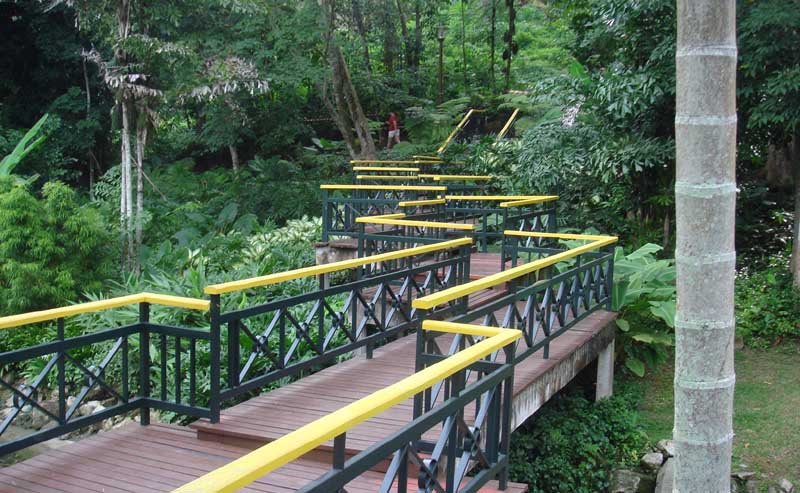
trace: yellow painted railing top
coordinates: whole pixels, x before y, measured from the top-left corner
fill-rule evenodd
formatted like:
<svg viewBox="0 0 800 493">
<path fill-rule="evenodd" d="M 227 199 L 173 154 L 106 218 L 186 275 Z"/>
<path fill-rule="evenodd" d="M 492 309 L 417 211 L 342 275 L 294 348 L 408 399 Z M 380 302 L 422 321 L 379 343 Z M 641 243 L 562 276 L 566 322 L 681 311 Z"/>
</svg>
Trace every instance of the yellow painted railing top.
<svg viewBox="0 0 800 493">
<path fill-rule="evenodd" d="M 356 268 L 361 266 L 393 260 L 472 244 L 472 238 L 461 238 L 433 244 L 364 257 L 336 262 L 322 265 L 303 268 L 252 278 L 207 286 L 205 290 L 205 294 L 216 295 L 275 284 L 291 280 L 320 275 L 328 273 Z"/>
<path fill-rule="evenodd" d="M 619 238 L 612 236 L 604 236 L 587 244 L 515 267 L 468 283 L 457 286 L 414 300 L 412 306 L 419 309 L 429 309 L 447 302 L 487 289 L 503 284 L 517 278 L 582 254 L 617 242 Z M 505 230 L 504 234 L 514 233 Z M 538 233 L 530 233 L 531 237 Z"/>
<path fill-rule="evenodd" d="M 529 201 L 534 201 L 530 203 L 538 203 L 558 200 L 559 196 L 554 195 L 538 196 L 512 195 L 502 196 L 504 195 L 488 196 L 478 196 L 446 195 L 445 198 L 452 201 L 500 201 L 512 204 L 516 202 Z"/>
<path fill-rule="evenodd" d="M 488 175 L 452 175 L 430 174 L 419 174 L 418 176 L 421 178 L 431 179 L 435 181 L 488 181 L 493 179 L 493 177 Z"/>
<path fill-rule="evenodd" d="M 430 205 L 436 205 L 445 204 L 447 200 L 443 199 L 428 199 L 420 200 L 402 201 L 397 204 L 401 207 L 408 207 Z"/>
<path fill-rule="evenodd" d="M 32 312 L 4 317 L 0 317 L 0 329 L 5 329 L 76 316 L 80 314 L 97 312 L 134 304 L 145 303 L 201 311 L 207 311 L 209 307 L 209 301 L 205 300 L 144 292 L 136 294 L 79 304 L 58 308 Z"/>
<path fill-rule="evenodd" d="M 418 165 L 423 165 L 438 164 L 444 162 L 440 160 L 426 159 L 414 159 L 412 160 L 351 160 L 349 164 L 356 165 L 380 164 L 401 165 L 409 164 Z"/>
<path fill-rule="evenodd" d="M 503 127 L 498 135 L 497 134 L 496 141 L 498 142 L 502 140 L 512 125 L 520 111 L 520 109 L 518 108 L 513 111 L 511 115 Z"/>
<path fill-rule="evenodd" d="M 428 186 L 406 185 L 350 185 L 324 184 L 320 185 L 320 189 L 327 190 L 351 190 L 400 191 L 447 191 L 447 186 Z"/>
<path fill-rule="evenodd" d="M 505 236 L 527 237 L 550 238 L 569 240 L 600 241 L 606 240 L 610 238 L 618 238 L 613 236 L 603 235 L 575 234 L 567 233 L 558 233 L 536 232 L 509 230 L 504 231 Z"/>
<path fill-rule="evenodd" d="M 363 216 L 356 219 L 356 223 L 371 224 L 393 225 L 402 226 L 411 226 L 424 227 L 438 229 L 449 229 L 469 231 L 473 231 L 476 227 L 472 224 L 458 223 L 449 223 L 441 222 L 406 219 L 397 216 L 397 214 L 388 214 L 386 215 Z M 401 216 L 405 217 L 405 213 Z"/>
<path fill-rule="evenodd" d="M 478 113 L 484 110 L 470 109 L 442 144 L 437 150 L 437 154 L 442 154 L 451 142 L 454 137 L 460 132 L 469 120 L 473 113 Z"/>
<path fill-rule="evenodd" d="M 521 207 L 521 206 L 532 205 L 551 201 L 558 200 L 559 196 L 542 196 L 540 197 L 534 197 L 526 199 L 518 200 L 514 200 L 506 202 L 502 202 L 498 205 L 502 208 Z"/>
<path fill-rule="evenodd" d="M 400 176 L 396 175 L 357 175 L 355 179 L 362 180 L 374 180 L 378 181 L 383 180 L 395 180 L 418 181 L 420 178 L 416 175 L 404 175 Z"/>
<path fill-rule="evenodd" d="M 401 403 L 472 364 L 514 342 L 521 337 L 522 332 L 512 329 L 492 328 L 480 326 L 476 328 L 489 337 L 398 382 L 373 393 L 296 430 L 175 490 L 174 493 L 225 493 L 237 491 L 278 468 L 283 466 L 361 423 Z M 425 320 L 423 324 L 423 330 L 451 331 L 465 330 L 460 327 L 450 328 L 450 323 Z"/>
<path fill-rule="evenodd" d="M 354 171 L 395 172 L 419 172 L 421 168 L 415 167 L 400 167 L 378 166 L 354 166 L 353 169 Z"/>
</svg>

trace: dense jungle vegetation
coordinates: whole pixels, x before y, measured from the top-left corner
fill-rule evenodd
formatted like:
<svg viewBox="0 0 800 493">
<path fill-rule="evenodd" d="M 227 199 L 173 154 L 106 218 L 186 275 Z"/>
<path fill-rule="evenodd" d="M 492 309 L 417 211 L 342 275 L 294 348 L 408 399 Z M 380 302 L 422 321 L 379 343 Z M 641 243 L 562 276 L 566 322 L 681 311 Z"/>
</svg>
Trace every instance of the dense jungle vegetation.
<svg viewBox="0 0 800 493">
<path fill-rule="evenodd" d="M 446 151 L 464 170 L 496 175 L 498 192 L 560 195 L 560 228 L 618 234 L 615 308 L 621 312 L 619 354 L 628 374 L 643 376 L 671 354 L 675 264 L 670 260 L 674 247 L 675 2 L 673 0 L 91 0 L 0 2 L 0 316 L 145 290 L 202 297 L 203 286 L 311 264 L 320 231 L 318 184 L 348 180 L 350 157 L 405 157 L 434 150 L 469 107 L 487 110 L 482 131 L 466 132 Z M 800 335 L 800 8 L 787 8 L 785 0 L 739 1 L 738 334 L 751 349 L 797 344 Z M 68 334 L 88 332 L 131 317 L 134 311 L 81 317 L 68 325 Z M 0 332 L 0 352 L 47 340 L 51 330 Z M 613 431 L 624 447 L 608 454 L 627 461 L 641 446 L 641 438 L 624 426 Z M 495 144 L 493 125 L 515 107 L 523 111 L 509 139 Z M 588 412 L 583 402 L 560 405 L 580 408 L 583 413 L 600 412 L 628 421 L 629 396 Z M 387 151 L 385 122 L 390 111 L 400 115 L 402 143 Z M 544 464 L 526 473 L 540 481 L 563 463 Z M 196 315 L 166 311 L 169 323 L 198 323 Z M 262 299 L 302 288 L 290 283 Z M 586 454 L 606 455 L 608 448 L 596 448 Z M 439 50 L 442 50 L 442 86 L 439 85 Z M 36 374 L 34 366 L 14 370 Z"/>
</svg>

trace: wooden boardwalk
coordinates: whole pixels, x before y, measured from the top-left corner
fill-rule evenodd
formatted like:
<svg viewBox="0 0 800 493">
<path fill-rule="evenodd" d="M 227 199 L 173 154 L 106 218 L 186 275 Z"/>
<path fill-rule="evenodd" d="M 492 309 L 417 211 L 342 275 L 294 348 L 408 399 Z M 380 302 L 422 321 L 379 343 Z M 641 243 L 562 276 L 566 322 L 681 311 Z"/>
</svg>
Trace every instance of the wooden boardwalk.
<svg viewBox="0 0 800 493">
<path fill-rule="evenodd" d="M 359 356 L 224 410 L 218 425 L 201 420 L 187 427 L 156 424 L 146 427 L 134 425 L 102 433 L 0 470 L 0 492 L 150 492 L 169 491 L 332 411 L 414 373 L 415 335 L 410 335 L 376 349 L 372 360 Z M 549 359 L 543 359 L 541 350 L 515 366 L 512 426 L 516 428 L 594 359 L 613 341 L 613 313 L 599 311 L 590 315 L 551 343 Z M 332 444 L 329 443 L 257 481 L 244 491 L 284 493 L 295 491 L 330 470 Z M 354 455 L 399 429 L 412 419 L 412 403 L 409 399 L 347 432 L 347 454 Z M 495 254 L 473 254 L 471 276 L 482 276 L 499 271 L 499 256 Z M 379 470 L 360 476 L 346 488 L 349 493 L 375 492 L 384 476 Z M 526 486 L 512 484 L 506 491 L 516 493 L 527 491 Z M 496 292 L 475 297 L 474 303 L 496 296 Z M 482 493 L 497 492 L 492 485 L 480 489 Z M 409 491 L 416 491 L 416 484 L 409 484 Z"/>
</svg>

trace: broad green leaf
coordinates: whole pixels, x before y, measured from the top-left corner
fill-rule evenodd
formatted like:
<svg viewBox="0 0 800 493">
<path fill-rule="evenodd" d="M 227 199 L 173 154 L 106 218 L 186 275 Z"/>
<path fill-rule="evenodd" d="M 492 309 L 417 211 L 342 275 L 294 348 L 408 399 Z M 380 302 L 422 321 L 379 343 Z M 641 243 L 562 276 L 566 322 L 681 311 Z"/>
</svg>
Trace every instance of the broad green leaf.
<svg viewBox="0 0 800 493">
<path fill-rule="evenodd" d="M 674 323 L 676 312 L 676 304 L 675 300 L 669 300 L 665 301 L 650 301 L 651 306 L 650 310 L 653 315 L 662 320 L 671 328 L 674 328 Z"/>
<path fill-rule="evenodd" d="M 645 366 L 643 362 L 639 359 L 634 357 L 627 357 L 625 361 L 625 366 L 632 372 L 639 377 L 643 377 L 645 373 Z"/>
<path fill-rule="evenodd" d="M 623 332 L 627 332 L 630 330 L 630 326 L 629 322 L 623 319 L 616 319 L 616 324 Z"/>
</svg>

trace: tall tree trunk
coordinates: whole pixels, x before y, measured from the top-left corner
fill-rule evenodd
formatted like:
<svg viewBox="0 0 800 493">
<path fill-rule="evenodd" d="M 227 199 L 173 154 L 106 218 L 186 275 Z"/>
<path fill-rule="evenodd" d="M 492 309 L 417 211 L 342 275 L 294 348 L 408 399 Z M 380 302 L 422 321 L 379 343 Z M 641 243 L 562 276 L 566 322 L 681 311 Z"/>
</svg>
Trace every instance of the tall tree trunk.
<svg viewBox="0 0 800 493">
<path fill-rule="evenodd" d="M 352 16 L 363 45 L 363 52 L 365 68 L 368 73 L 371 73 L 371 69 L 369 45 L 368 37 L 361 4 L 361 0 L 352 0 Z"/>
<path fill-rule="evenodd" d="M 133 237 L 131 233 L 133 213 L 132 194 L 132 168 L 131 131 L 130 125 L 131 113 L 130 103 L 127 99 L 123 97 L 121 108 L 122 131 L 121 136 L 121 162 L 120 193 L 120 208 L 121 228 L 123 236 L 123 243 L 125 251 L 123 262 L 126 269 L 130 268 L 132 262 L 133 248 Z"/>
<path fill-rule="evenodd" d="M 365 115 L 356 91 L 352 83 L 346 61 L 340 48 L 334 39 L 335 17 L 334 5 L 332 0 L 322 0 L 321 4 L 324 15 L 323 20 L 327 26 L 324 38 L 327 45 L 327 54 L 331 69 L 332 77 L 331 81 L 332 93 L 332 98 L 328 99 L 327 87 L 323 85 L 321 93 L 322 98 L 337 126 L 342 133 L 351 155 L 355 154 L 355 143 L 352 135 L 353 129 L 358 138 L 360 146 L 360 155 L 369 158 L 374 158 L 376 154 L 375 146 L 369 128 L 369 123 Z"/>
<path fill-rule="evenodd" d="M 461 37 L 462 59 L 463 85 L 464 83 L 464 93 L 467 94 L 469 93 L 468 83 L 467 66 L 466 38 L 465 25 L 465 0 L 461 0 L 461 8 L 460 12 L 461 22 Z"/>
<path fill-rule="evenodd" d="M 239 172 L 240 167 L 238 152 L 236 145 L 232 144 L 228 145 L 229 151 L 231 158 L 232 168 L 234 172 Z"/>
<path fill-rule="evenodd" d="M 347 149 L 351 159 L 357 159 L 358 155 L 356 148 L 356 144 L 351 123 L 347 117 L 347 113 L 345 108 L 338 108 L 336 104 L 338 98 L 330 95 L 328 89 L 328 83 L 320 83 L 319 88 L 321 98 L 339 131 L 343 137 Z"/>
<path fill-rule="evenodd" d="M 393 2 L 390 0 L 384 0 L 380 3 L 382 14 L 383 42 L 383 62 L 386 72 L 390 74 L 394 74 L 394 63 L 397 52 L 397 40 L 393 16 L 391 15 Z"/>
<path fill-rule="evenodd" d="M 422 51 L 422 39 L 421 16 L 421 0 L 416 0 L 415 5 L 415 20 L 414 33 L 415 37 L 414 48 L 414 53 L 413 70 L 415 74 L 418 72 Z"/>
<path fill-rule="evenodd" d="M 148 125 L 144 114 L 139 120 L 137 131 L 136 161 L 137 173 L 136 200 L 135 231 L 135 242 L 132 260 L 133 271 L 140 273 L 139 252 L 143 242 L 144 191 L 144 168 L 143 164 L 148 134 Z"/>
<path fill-rule="evenodd" d="M 794 283 L 800 289 L 800 128 L 795 130 L 792 147 L 793 151 L 794 187 L 794 215 L 793 238 L 793 245 L 791 261 L 791 266 Z"/>
<path fill-rule="evenodd" d="M 676 358 L 674 382 L 675 396 L 674 438 L 676 447 L 674 493 L 729 493 L 733 430 L 732 415 L 735 376 L 733 359 L 734 337 L 735 208 L 736 200 L 735 167 L 736 135 L 736 60 L 735 0 L 677 0 L 678 14 L 676 116 L 676 257 L 677 271 Z"/>
<path fill-rule="evenodd" d="M 369 127 L 369 123 L 361 105 L 356 91 L 352 83 L 346 61 L 340 48 L 335 45 L 331 45 L 332 55 L 331 53 L 334 82 L 334 87 L 338 87 L 341 91 L 341 95 L 344 99 L 352 123 L 360 144 L 360 155 L 366 158 L 374 158 L 376 154 L 376 150 Z"/>
<path fill-rule="evenodd" d="M 396 4 L 402 33 L 404 46 L 406 67 L 408 68 L 412 68 L 414 63 L 413 60 L 413 45 L 407 25 L 407 20 L 401 4 L 405 0 L 396 0 Z"/>
<path fill-rule="evenodd" d="M 497 0 L 491 0 L 491 16 L 490 23 L 491 21 L 490 36 L 490 85 L 492 93 L 496 93 L 495 66 L 496 40 L 496 22 Z"/>
</svg>

